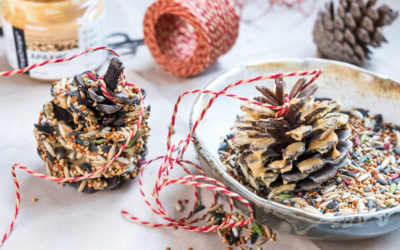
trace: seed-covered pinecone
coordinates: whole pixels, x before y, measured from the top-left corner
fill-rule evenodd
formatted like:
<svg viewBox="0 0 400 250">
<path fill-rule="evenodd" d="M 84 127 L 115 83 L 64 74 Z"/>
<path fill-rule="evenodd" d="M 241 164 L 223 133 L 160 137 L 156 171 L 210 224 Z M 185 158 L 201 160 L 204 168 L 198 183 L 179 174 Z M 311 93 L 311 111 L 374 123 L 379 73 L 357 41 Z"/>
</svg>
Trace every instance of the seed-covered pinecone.
<svg viewBox="0 0 400 250">
<path fill-rule="evenodd" d="M 382 33 L 382 27 L 391 23 L 397 18 L 398 13 L 385 4 L 375 8 L 376 0 L 370 0 L 364 3 L 364 0 L 340 0 L 339 5 L 335 10 L 334 2 L 327 3 L 325 10 L 320 11 L 313 30 L 314 41 L 317 45 L 318 51 L 321 57 L 344 61 L 358 65 L 362 65 L 364 58 L 369 59 L 370 51 L 369 46 L 376 48 L 381 46 L 381 42 L 387 42 Z"/>
<path fill-rule="evenodd" d="M 34 130 L 37 143 L 37 149 L 39 156 L 45 161 L 47 173 L 52 176 L 59 178 L 67 178 L 80 177 L 102 169 L 120 150 L 130 137 L 131 133 L 135 130 L 139 115 L 140 98 L 137 90 L 129 86 L 123 86 L 119 83 L 124 68 L 122 64 L 117 58 L 113 58 L 103 78 L 107 92 L 113 97 L 115 101 L 109 100 L 102 90 L 99 77 L 95 72 L 89 71 L 76 75 L 72 78 L 59 80 L 53 83 L 51 89 L 52 100 L 45 103 Z M 150 110 L 150 105 L 144 111 L 144 116 L 141 122 L 139 130 L 114 162 L 103 172 L 96 174 L 89 179 L 68 183 L 77 187 L 78 191 L 89 192 L 116 188 L 125 181 L 135 178 L 140 170 L 140 162 L 146 155 L 146 142 L 150 132 L 147 123 Z M 141 93 L 144 99 L 145 91 L 141 89 Z"/>
<path fill-rule="evenodd" d="M 339 112 L 341 104 L 337 100 L 323 99 L 316 99 L 312 96 L 318 85 L 312 84 L 308 86 L 304 78 L 297 81 L 290 93 L 285 93 L 285 82 L 281 78 L 275 80 L 275 91 L 257 85 L 256 89 L 262 93 L 262 97 L 256 97 L 255 100 L 270 105 L 278 106 L 278 108 L 272 109 L 253 104 L 246 104 L 241 106 L 241 110 L 246 113 L 237 119 L 233 128 L 234 135 L 231 139 L 231 149 L 236 157 L 237 163 L 251 185 L 259 190 L 261 185 L 268 187 L 272 194 L 295 190 L 312 190 L 325 181 L 335 176 L 337 169 L 341 167 L 347 163 L 347 153 L 352 145 L 350 140 L 351 132 L 348 123 L 348 115 Z M 282 107 L 287 107 L 287 111 L 281 117 L 276 115 Z"/>
</svg>

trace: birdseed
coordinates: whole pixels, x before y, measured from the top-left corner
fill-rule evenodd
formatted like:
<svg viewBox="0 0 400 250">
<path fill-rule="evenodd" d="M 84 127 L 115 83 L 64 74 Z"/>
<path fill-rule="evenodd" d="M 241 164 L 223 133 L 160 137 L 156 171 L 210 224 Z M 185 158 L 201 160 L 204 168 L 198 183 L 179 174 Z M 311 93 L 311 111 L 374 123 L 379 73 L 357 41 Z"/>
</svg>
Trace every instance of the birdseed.
<svg viewBox="0 0 400 250">
<path fill-rule="evenodd" d="M 53 83 L 51 89 L 52 100 L 44 104 L 34 131 L 37 142 L 37 150 L 39 155 L 45 163 L 48 175 L 59 178 L 70 178 L 84 176 L 103 168 L 114 156 L 128 140 L 132 132 L 136 129 L 136 125 L 139 118 L 139 107 L 140 99 L 136 89 L 118 84 L 118 79 L 122 73 L 123 67 L 117 59 L 113 58 L 103 80 L 108 91 L 118 103 L 108 100 L 104 95 L 101 89 L 99 77 L 95 72 L 88 71 L 68 79 L 63 79 Z M 143 119 L 139 130 L 116 160 L 111 164 L 105 172 L 98 174 L 87 180 L 69 183 L 77 188 L 81 192 L 92 192 L 100 190 L 115 188 L 125 181 L 136 177 L 139 171 L 139 164 L 146 154 L 146 142 L 150 131 L 147 124 L 147 120 L 149 116 L 150 107 L 145 107 Z M 142 93 L 144 99 L 144 89 Z"/>
<path fill-rule="evenodd" d="M 353 146 L 347 157 L 349 162 L 341 168 L 337 169 L 336 175 L 314 190 L 305 192 L 284 192 L 280 194 L 273 194 L 264 186 L 254 187 L 248 173 L 244 173 L 243 169 L 234 157 L 235 153 L 231 146 L 233 135 L 227 135 L 219 149 L 220 158 L 228 173 L 247 188 L 261 197 L 268 198 L 277 202 L 313 213 L 329 216 L 336 216 L 363 213 L 371 213 L 400 205 L 400 127 L 389 123 L 384 123 L 381 115 L 370 115 L 369 110 L 354 109 L 345 113 L 349 115 L 349 125 L 351 129 Z"/>
<path fill-rule="evenodd" d="M 182 212 L 183 211 L 183 207 L 181 203 L 179 201 L 175 204 L 175 208 L 178 212 Z"/>
<path fill-rule="evenodd" d="M 271 232 L 271 229 L 265 226 L 259 225 L 254 222 L 249 225 L 237 226 L 230 228 L 221 228 L 216 231 L 216 234 L 221 238 L 222 242 L 231 246 L 240 246 L 244 249 L 252 249 L 242 245 L 248 244 L 260 246 L 265 243 L 269 239 L 268 234 L 272 238 L 277 236 Z M 209 209 L 206 216 L 207 226 L 220 225 L 226 221 L 228 217 L 228 213 L 223 210 L 222 204 L 217 204 Z M 243 216 L 241 216 L 236 213 L 233 213 L 228 223 L 232 223 L 237 222 L 244 220 Z M 232 249 L 228 247 L 227 249 Z M 242 235 L 247 234 L 244 236 Z"/>
</svg>

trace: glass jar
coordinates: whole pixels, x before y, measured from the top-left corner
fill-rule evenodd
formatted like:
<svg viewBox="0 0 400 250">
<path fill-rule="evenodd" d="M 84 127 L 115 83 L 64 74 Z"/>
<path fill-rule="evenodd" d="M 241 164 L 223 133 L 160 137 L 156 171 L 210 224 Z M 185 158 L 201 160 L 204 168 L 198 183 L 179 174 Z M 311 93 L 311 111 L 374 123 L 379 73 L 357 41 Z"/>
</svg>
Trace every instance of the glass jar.
<svg viewBox="0 0 400 250">
<path fill-rule="evenodd" d="M 2 13 L 3 30 L 6 42 L 6 48 L 8 61 L 11 67 L 15 69 L 24 67 L 50 59 L 54 59 L 71 56 L 88 48 L 104 45 L 104 30 L 103 32 L 104 9 L 103 0 L 0 0 Z M 104 51 L 100 52 L 93 52 L 80 57 L 71 61 L 55 64 L 48 65 L 28 71 L 29 76 L 37 79 L 48 80 L 55 80 L 65 77 L 69 77 L 87 70 L 92 70 L 98 68 L 105 59 L 106 55 Z"/>
</svg>

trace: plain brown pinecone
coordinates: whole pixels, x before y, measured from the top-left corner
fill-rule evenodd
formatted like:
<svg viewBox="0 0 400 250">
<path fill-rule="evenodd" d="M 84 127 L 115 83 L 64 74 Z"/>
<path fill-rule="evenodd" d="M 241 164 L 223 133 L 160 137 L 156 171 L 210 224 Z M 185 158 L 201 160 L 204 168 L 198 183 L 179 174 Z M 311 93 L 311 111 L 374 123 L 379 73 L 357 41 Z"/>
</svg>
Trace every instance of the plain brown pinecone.
<svg viewBox="0 0 400 250">
<path fill-rule="evenodd" d="M 274 117 L 279 109 L 271 109 L 252 104 L 244 104 L 241 108 L 244 113 L 235 123 L 233 131 L 232 145 L 242 171 L 248 178 L 249 183 L 257 189 L 257 185 L 261 184 L 266 186 L 271 190 L 271 194 L 276 194 L 287 191 L 298 190 L 311 190 L 319 186 L 323 182 L 335 176 L 338 167 L 342 167 L 347 161 L 346 155 L 352 145 L 349 138 L 351 134 L 348 124 L 348 115 L 339 112 L 341 104 L 335 100 L 314 100 L 313 94 L 317 88 L 315 84 L 307 86 L 305 79 L 301 79 L 297 82 L 289 93 L 285 93 L 285 82 L 281 79 L 276 79 L 274 91 L 264 87 L 256 87 L 262 94 L 261 98 L 256 96 L 255 100 L 271 105 L 280 106 L 285 105 L 285 98 L 290 98 L 287 112 L 281 117 Z"/>
<path fill-rule="evenodd" d="M 326 5 L 325 10 L 320 11 L 313 30 L 314 41 L 317 45 L 318 51 L 321 57 L 343 61 L 358 65 L 362 65 L 364 59 L 369 59 L 370 52 L 369 45 L 375 48 L 381 46 L 382 42 L 387 42 L 382 33 L 382 27 L 391 24 L 397 18 L 398 13 L 385 4 L 375 9 L 376 0 L 370 0 L 364 3 L 364 0 L 340 0 L 339 5 L 336 9 L 332 1 Z"/>
</svg>

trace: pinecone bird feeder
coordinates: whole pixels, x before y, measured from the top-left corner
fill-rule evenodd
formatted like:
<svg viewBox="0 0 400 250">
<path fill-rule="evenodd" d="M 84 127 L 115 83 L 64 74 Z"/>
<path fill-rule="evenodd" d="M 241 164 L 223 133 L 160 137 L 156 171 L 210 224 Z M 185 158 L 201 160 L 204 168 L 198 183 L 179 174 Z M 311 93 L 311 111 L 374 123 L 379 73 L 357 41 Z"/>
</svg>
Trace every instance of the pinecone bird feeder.
<svg viewBox="0 0 400 250">
<path fill-rule="evenodd" d="M 270 189 L 272 195 L 287 191 L 299 190 L 313 190 L 325 181 L 335 176 L 337 169 L 341 167 L 347 163 L 347 153 L 352 145 L 350 140 L 351 132 L 348 126 L 348 115 L 339 112 L 341 104 L 335 100 L 316 100 L 312 95 L 317 89 L 317 85 L 313 84 L 308 86 L 305 79 L 299 79 L 290 92 L 285 94 L 285 82 L 280 78 L 275 81 L 275 91 L 259 86 L 255 88 L 263 95 L 254 99 L 258 101 L 270 105 L 274 105 L 279 108 L 271 109 L 253 104 L 245 104 L 240 107 L 244 114 L 237 119 L 233 128 L 234 135 L 231 139 L 232 150 L 242 171 L 247 178 L 251 186 L 255 187 L 263 185 Z M 288 108 L 282 116 L 276 116 L 283 106 Z"/>
<path fill-rule="evenodd" d="M 34 131 L 38 144 L 37 150 L 40 157 L 45 161 L 47 174 L 59 178 L 68 178 L 81 177 L 102 169 L 117 153 L 128 140 L 138 121 L 140 100 L 137 90 L 132 87 L 119 85 L 118 81 L 122 76 L 124 66 L 117 58 L 113 58 L 103 78 L 108 92 L 112 95 L 115 101 L 107 99 L 100 86 L 100 77 L 94 72 L 88 71 L 68 79 L 64 79 L 54 82 L 51 89 L 52 100 L 45 103 Z M 140 169 L 140 161 L 144 159 L 147 151 L 146 142 L 150 132 L 147 124 L 147 120 L 150 112 L 150 106 L 145 108 L 140 128 L 127 146 L 105 172 L 95 175 L 89 179 L 68 183 L 77 187 L 78 191 L 89 192 L 116 188 L 125 181 L 135 178 Z M 146 93 L 141 89 L 143 99 Z"/>
<path fill-rule="evenodd" d="M 340 0 L 338 7 L 336 9 L 332 1 L 326 5 L 325 9 L 320 11 L 314 26 L 313 35 L 320 56 L 326 58 L 348 62 L 357 65 L 362 65 L 364 60 L 370 58 L 371 51 L 369 47 L 377 48 L 381 46 L 383 42 L 387 42 L 382 33 L 383 26 L 391 24 L 398 16 L 398 12 L 394 11 L 387 5 L 382 5 L 376 8 L 376 0 L 370 0 L 365 3 L 364 0 Z"/>
</svg>

